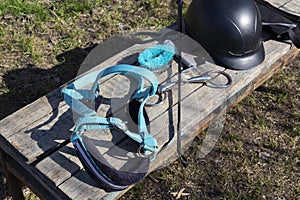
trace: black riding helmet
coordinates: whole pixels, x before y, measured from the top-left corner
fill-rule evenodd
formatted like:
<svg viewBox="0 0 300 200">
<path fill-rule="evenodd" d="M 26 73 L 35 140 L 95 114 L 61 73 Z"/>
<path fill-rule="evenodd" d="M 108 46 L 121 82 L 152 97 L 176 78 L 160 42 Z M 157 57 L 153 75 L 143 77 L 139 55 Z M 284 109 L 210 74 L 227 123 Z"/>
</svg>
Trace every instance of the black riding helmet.
<svg viewBox="0 0 300 200">
<path fill-rule="evenodd" d="M 188 9 L 185 18 L 185 24 L 187 33 L 194 39 L 206 48 L 206 49 L 216 61 L 217 64 L 224 65 L 229 68 L 242 70 L 251 68 L 257 66 L 264 60 L 265 54 L 261 37 L 262 26 L 261 23 L 261 16 L 255 3 L 251 0 L 193 0 Z"/>
</svg>

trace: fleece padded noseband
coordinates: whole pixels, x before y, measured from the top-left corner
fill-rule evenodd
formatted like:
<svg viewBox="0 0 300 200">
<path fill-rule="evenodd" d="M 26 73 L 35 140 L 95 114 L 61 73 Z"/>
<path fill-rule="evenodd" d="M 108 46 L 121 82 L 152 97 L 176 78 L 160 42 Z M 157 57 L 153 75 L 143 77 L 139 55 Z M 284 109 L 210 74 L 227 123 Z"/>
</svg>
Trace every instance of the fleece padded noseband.
<svg viewBox="0 0 300 200">
<path fill-rule="evenodd" d="M 96 164 L 107 177 L 112 180 L 113 183 L 117 185 L 126 186 L 134 184 L 138 182 L 143 179 L 149 169 L 150 161 L 149 157 L 138 157 L 131 159 L 127 160 L 128 165 L 133 164 L 134 168 L 132 169 L 124 169 L 124 167 L 120 170 L 118 170 L 107 162 L 103 156 L 97 149 L 93 144 L 91 140 L 87 137 L 83 137 L 83 143 L 85 143 L 87 147 L 88 152 L 89 152 Z"/>
</svg>

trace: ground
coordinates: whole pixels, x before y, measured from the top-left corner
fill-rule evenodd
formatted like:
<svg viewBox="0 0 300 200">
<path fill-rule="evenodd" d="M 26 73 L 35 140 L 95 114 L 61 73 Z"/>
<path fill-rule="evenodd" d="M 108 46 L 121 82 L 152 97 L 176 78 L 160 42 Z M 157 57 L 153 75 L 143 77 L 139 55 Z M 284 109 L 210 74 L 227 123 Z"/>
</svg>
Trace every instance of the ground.
<svg viewBox="0 0 300 200">
<path fill-rule="evenodd" d="M 300 199 L 300 151 L 299 147 L 300 127 L 300 57 L 298 56 L 292 63 L 285 67 L 236 106 L 226 115 L 225 126 L 222 134 L 217 144 L 211 152 L 204 158 L 199 159 L 199 151 L 204 133 L 200 133 L 185 154 L 189 161 L 189 165 L 186 169 L 178 161 L 163 169 L 153 173 L 142 182 L 126 193 L 122 199 L 173 199 L 177 197 L 184 199 Z M 10 114 L 75 77 L 78 69 L 87 54 L 100 42 L 109 37 L 127 30 L 135 30 L 139 28 L 149 28 L 153 29 L 163 27 L 176 20 L 176 5 L 173 1 L 141 0 L 110 1 L 106 0 L 86 1 L 68 0 L 64 1 L 44 0 L 31 1 L 3 0 L 0 4 L 0 77 L 0 120 Z M 11 199 L 7 189 L 6 181 L 1 172 L 0 181 L 0 199 Z M 24 187 L 24 192 L 27 199 L 38 199 L 28 188 Z M 185 0 L 185 8 L 189 2 Z"/>
</svg>

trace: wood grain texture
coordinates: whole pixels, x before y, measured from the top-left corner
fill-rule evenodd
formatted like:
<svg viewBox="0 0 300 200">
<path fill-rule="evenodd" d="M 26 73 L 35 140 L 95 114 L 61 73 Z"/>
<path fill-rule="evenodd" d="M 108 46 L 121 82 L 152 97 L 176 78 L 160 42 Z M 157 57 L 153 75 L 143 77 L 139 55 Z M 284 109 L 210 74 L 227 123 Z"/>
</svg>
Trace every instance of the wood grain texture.
<svg viewBox="0 0 300 200">
<path fill-rule="evenodd" d="M 1 133 L 4 137 L 8 137 L 13 134 L 31 124 L 38 121 L 43 117 L 54 111 L 61 106 L 60 101 L 61 103 L 61 99 L 60 90 L 58 89 L 39 99 L 10 115 L 0 121 L 0 129 Z M 14 121 L 14 123 L 10 122 Z"/>
<path fill-rule="evenodd" d="M 266 2 L 268 2 L 277 7 L 281 7 L 290 1 L 292 0 L 269 0 Z"/>
<path fill-rule="evenodd" d="M 300 10 L 299 6 L 300 4 L 300 0 L 293 0 L 289 1 L 280 8 L 288 12 L 290 12 L 297 15 L 300 15 Z"/>
</svg>

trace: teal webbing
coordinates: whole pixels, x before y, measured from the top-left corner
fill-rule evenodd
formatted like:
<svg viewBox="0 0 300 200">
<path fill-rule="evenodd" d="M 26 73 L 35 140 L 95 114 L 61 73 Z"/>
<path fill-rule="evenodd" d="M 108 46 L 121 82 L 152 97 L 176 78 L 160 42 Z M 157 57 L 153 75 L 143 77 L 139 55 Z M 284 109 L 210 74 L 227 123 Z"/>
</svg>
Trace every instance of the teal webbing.
<svg viewBox="0 0 300 200">
<path fill-rule="evenodd" d="M 158 146 L 156 141 L 149 133 L 146 126 L 146 122 L 143 111 L 146 101 L 157 92 L 158 81 L 155 75 L 150 71 L 143 68 L 125 64 L 120 64 L 91 72 L 77 79 L 62 90 L 62 94 L 65 101 L 72 109 L 75 112 L 80 116 L 75 123 L 75 131 L 79 132 L 98 129 L 104 129 L 114 127 L 121 129 L 124 133 L 134 140 L 143 145 L 144 150 L 152 151 L 153 152 Z M 112 75 L 116 75 L 118 74 L 133 77 L 138 81 L 138 87 L 132 98 L 140 101 L 141 102 L 138 114 L 138 134 L 133 133 L 128 130 L 125 123 L 120 119 L 112 117 L 108 118 L 96 116 L 96 111 L 89 108 L 79 100 L 92 100 L 96 98 L 98 94 L 96 92 L 99 88 L 98 82 L 101 78 Z M 151 86 L 146 88 L 144 85 L 144 79 L 148 80 Z M 82 88 L 92 83 L 91 89 L 86 90 L 82 90 Z"/>
</svg>

